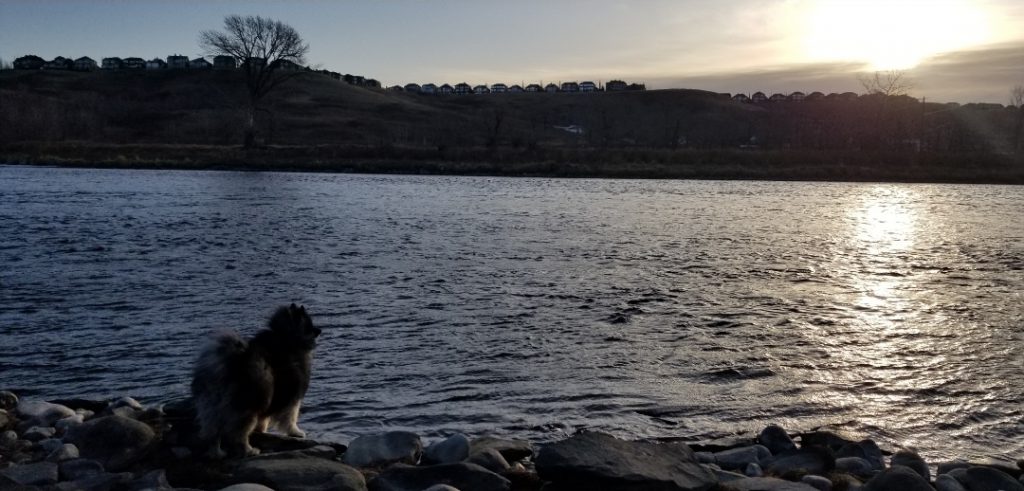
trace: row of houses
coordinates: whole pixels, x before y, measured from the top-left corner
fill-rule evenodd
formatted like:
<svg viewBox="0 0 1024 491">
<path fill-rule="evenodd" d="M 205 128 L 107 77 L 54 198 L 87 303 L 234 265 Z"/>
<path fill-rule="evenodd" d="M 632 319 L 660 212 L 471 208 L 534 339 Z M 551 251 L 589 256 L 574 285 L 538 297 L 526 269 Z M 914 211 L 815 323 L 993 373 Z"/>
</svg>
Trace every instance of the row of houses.
<svg viewBox="0 0 1024 491">
<path fill-rule="evenodd" d="M 546 85 L 536 84 L 531 84 L 524 86 L 516 84 L 512 85 L 507 85 L 503 83 L 496 83 L 489 86 L 484 84 L 473 86 L 465 82 L 452 85 L 448 84 L 437 85 L 432 83 L 422 84 L 410 83 L 403 86 L 397 85 L 388 88 L 392 91 L 405 92 L 430 95 L 457 95 L 503 93 L 531 93 L 586 92 L 642 90 L 646 90 L 645 84 L 629 84 L 620 80 L 613 80 L 602 86 L 591 81 L 577 82 L 564 82 L 560 84 L 550 83 Z"/>
<path fill-rule="evenodd" d="M 856 100 L 859 96 L 853 92 L 835 93 L 825 94 L 817 91 L 806 94 L 799 91 L 786 95 L 787 94 L 776 93 L 768 96 L 764 93 L 759 91 L 749 95 L 739 93 L 731 96 L 732 101 L 743 103 L 752 103 L 757 104 L 771 102 L 794 102 L 827 100 Z M 730 94 L 724 94 L 725 97 L 730 97 Z"/>
<path fill-rule="evenodd" d="M 191 59 L 183 55 L 171 55 L 164 59 L 156 58 L 149 60 L 136 57 L 121 58 L 117 57 L 111 57 L 103 58 L 100 64 L 90 57 L 85 56 L 75 59 L 67 58 L 60 56 L 48 61 L 34 55 L 28 55 L 17 58 L 13 63 L 13 68 L 19 70 L 65 70 L 90 71 L 99 69 L 108 70 L 151 70 L 174 69 L 200 69 L 233 70 L 240 67 L 265 64 L 267 60 L 260 58 L 251 58 L 239 64 L 235 57 L 222 55 L 213 57 L 212 63 L 203 57 Z M 287 60 L 277 60 L 277 69 L 288 70 L 302 70 L 306 68 Z"/>
</svg>

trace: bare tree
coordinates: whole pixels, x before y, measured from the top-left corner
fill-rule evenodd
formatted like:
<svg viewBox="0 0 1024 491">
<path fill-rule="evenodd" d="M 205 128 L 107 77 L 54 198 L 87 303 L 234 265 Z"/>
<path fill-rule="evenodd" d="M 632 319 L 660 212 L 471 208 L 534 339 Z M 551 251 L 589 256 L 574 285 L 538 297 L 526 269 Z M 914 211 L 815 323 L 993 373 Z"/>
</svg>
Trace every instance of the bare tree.
<svg viewBox="0 0 1024 491">
<path fill-rule="evenodd" d="M 1011 89 L 1010 96 L 1010 100 L 1009 105 L 1015 107 L 1020 108 L 1024 108 L 1024 85 L 1018 85 Z"/>
<path fill-rule="evenodd" d="M 1015 120 L 1013 138 L 1013 145 L 1015 153 L 1020 153 L 1022 146 L 1022 132 L 1024 132 L 1024 85 L 1018 85 L 1011 89 L 1010 98 L 1010 105 L 1017 108 L 1017 114 Z"/>
<path fill-rule="evenodd" d="M 907 95 L 909 91 L 913 88 L 913 83 L 907 76 L 905 71 L 899 70 L 891 70 L 887 71 L 877 71 L 870 75 L 866 74 L 859 75 L 858 79 L 866 92 L 870 94 L 878 94 L 888 96 L 898 96 Z"/>
<path fill-rule="evenodd" d="M 298 67 L 304 63 L 309 47 L 294 28 L 282 22 L 258 16 L 245 16 L 231 15 L 224 18 L 224 31 L 201 31 L 199 45 L 210 54 L 232 56 L 242 63 L 248 95 L 248 108 L 244 144 L 248 148 L 256 145 L 256 114 L 263 109 L 261 101 L 276 88 L 300 73 Z"/>
</svg>

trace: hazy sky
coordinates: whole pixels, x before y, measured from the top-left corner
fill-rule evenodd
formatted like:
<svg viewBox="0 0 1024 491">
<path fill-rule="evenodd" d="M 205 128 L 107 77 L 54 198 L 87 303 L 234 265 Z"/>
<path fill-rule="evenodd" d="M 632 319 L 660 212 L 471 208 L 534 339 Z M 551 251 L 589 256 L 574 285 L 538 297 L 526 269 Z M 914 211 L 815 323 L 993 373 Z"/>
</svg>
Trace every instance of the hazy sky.
<svg viewBox="0 0 1024 491">
<path fill-rule="evenodd" d="M 527 0 L 505 1 L 406 0 L 346 1 L 129 0 L 119 1 L 59 0 L 0 0 L 0 58 L 10 61 L 20 55 L 91 57 L 121 56 L 164 57 L 170 54 L 203 55 L 196 41 L 200 30 L 220 28 L 224 14 L 265 15 L 293 25 L 311 45 L 308 62 L 328 69 L 377 78 L 387 85 L 411 82 L 529 83 L 543 81 L 623 79 L 646 82 L 650 88 L 686 87 L 726 92 L 859 91 L 856 72 L 895 68 L 907 70 L 916 84 L 911 94 L 933 100 L 1007 102 L 1010 87 L 1024 83 L 1024 0 Z"/>
</svg>

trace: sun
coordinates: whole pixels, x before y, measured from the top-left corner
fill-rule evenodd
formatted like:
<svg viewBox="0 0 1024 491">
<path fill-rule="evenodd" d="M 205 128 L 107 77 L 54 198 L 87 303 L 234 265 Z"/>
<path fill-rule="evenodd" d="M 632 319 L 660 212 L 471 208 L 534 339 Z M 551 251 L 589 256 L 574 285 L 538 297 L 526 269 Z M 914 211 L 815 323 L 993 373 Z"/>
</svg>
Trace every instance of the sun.
<svg viewBox="0 0 1024 491">
<path fill-rule="evenodd" d="M 990 14 L 980 2 L 965 0 L 831 0 L 809 3 L 804 13 L 803 46 L 805 56 L 812 62 L 837 61 L 866 63 L 869 70 L 888 70 L 913 68 L 928 57 L 945 52 L 961 49 L 992 42 Z"/>
</svg>

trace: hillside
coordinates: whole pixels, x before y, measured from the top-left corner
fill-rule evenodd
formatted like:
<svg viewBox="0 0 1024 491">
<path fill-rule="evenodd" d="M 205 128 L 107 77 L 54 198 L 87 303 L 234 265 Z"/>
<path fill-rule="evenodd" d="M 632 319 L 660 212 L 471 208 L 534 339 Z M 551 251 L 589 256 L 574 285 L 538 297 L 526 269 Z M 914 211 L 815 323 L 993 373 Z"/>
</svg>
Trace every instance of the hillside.
<svg viewBox="0 0 1024 491">
<path fill-rule="evenodd" d="M 245 152 L 237 147 L 242 138 L 243 82 L 237 72 L 106 72 L 0 71 L 0 158 L 7 162 L 131 165 L 309 168 L 374 171 L 566 175 L 613 175 L 647 177 L 720 177 L 1024 182 L 1024 167 L 1018 154 L 1021 110 L 977 105 L 960 107 L 921 103 L 913 99 L 869 96 L 850 101 L 835 99 L 801 103 L 741 104 L 710 92 L 687 90 L 632 92 L 429 96 L 352 86 L 316 73 L 304 74 L 273 95 L 258 124 L 264 149 Z"/>
</svg>

